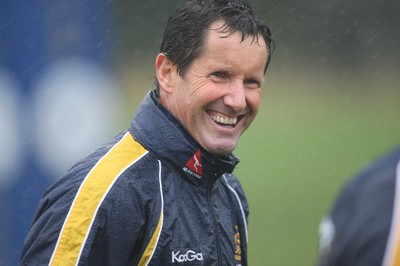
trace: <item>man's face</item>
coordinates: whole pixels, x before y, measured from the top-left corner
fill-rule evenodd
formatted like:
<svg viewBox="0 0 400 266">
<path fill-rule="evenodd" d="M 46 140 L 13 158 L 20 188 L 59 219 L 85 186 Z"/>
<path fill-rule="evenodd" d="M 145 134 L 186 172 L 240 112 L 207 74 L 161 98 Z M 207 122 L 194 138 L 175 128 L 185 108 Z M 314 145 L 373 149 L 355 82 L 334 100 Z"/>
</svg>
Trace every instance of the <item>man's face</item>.
<svg viewBox="0 0 400 266">
<path fill-rule="evenodd" d="M 174 116 L 179 120 L 192 136 L 205 150 L 218 155 L 225 155 L 233 151 L 236 146 L 240 136 L 249 126 L 255 118 L 259 108 L 261 97 L 262 85 L 267 57 L 267 50 L 265 42 L 261 37 L 256 42 L 251 35 L 243 41 L 241 33 L 237 32 L 231 35 L 220 31 L 223 21 L 215 21 L 206 32 L 203 53 L 193 61 L 183 76 L 173 75 L 174 88 L 166 97 L 160 99 Z"/>
</svg>

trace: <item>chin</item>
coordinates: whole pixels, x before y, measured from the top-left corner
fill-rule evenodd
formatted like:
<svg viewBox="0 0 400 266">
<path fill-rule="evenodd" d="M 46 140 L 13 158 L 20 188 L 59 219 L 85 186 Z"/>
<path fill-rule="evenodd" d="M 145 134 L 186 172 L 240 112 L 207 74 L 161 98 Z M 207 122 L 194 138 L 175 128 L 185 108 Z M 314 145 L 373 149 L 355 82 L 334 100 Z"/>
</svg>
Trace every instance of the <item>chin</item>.
<svg viewBox="0 0 400 266">
<path fill-rule="evenodd" d="M 207 146 L 212 148 L 209 149 L 205 149 L 212 153 L 218 155 L 226 155 L 230 153 L 235 149 L 236 145 L 236 142 L 234 145 L 230 144 L 230 145 L 223 144 L 223 145 L 216 143 L 213 145 Z"/>
</svg>

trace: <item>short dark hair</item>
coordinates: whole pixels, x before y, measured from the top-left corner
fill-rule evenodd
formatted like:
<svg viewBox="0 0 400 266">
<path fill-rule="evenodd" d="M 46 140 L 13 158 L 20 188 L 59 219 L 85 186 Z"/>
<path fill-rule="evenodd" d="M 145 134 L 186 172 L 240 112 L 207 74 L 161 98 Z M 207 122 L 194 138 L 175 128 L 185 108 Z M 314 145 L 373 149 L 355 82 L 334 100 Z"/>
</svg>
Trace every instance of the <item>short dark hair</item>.
<svg viewBox="0 0 400 266">
<path fill-rule="evenodd" d="M 175 10 L 175 11 L 169 19 L 166 26 L 162 43 L 161 42 L 160 52 L 165 54 L 177 67 L 178 74 L 183 76 L 188 68 L 195 59 L 201 55 L 203 47 L 205 33 L 212 23 L 220 19 L 226 24 L 222 28 L 229 34 L 236 32 L 241 32 L 243 41 L 249 36 L 253 37 L 255 41 L 258 41 L 260 35 L 264 40 L 267 47 L 267 62 L 264 71 L 265 74 L 270 61 L 272 41 L 270 29 L 266 26 L 262 20 L 258 18 L 247 0 L 189 0 Z M 156 79 L 157 91 L 159 85 Z"/>
</svg>

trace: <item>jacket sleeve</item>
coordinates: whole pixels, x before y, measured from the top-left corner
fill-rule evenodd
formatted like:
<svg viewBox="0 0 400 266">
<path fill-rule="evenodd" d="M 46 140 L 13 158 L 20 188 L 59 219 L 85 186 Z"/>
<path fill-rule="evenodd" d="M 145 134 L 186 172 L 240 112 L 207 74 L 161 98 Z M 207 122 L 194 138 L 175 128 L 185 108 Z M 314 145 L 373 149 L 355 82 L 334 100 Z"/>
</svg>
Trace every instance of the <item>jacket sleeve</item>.
<svg viewBox="0 0 400 266">
<path fill-rule="evenodd" d="M 142 237 L 145 218 L 145 208 L 141 194 L 131 190 L 123 181 L 116 182 L 98 206 L 93 214 L 88 211 L 88 207 L 94 196 L 89 194 L 79 205 L 76 198 L 80 190 L 78 185 L 70 181 L 62 182 L 53 186 L 41 201 L 25 243 L 21 258 L 20 265 L 48 265 L 51 260 L 51 265 L 59 263 L 68 264 L 67 261 L 79 262 L 79 265 L 110 265 L 110 263 L 117 265 L 125 265 L 131 260 L 135 250 L 140 253 L 141 248 L 139 244 Z"/>
<path fill-rule="evenodd" d="M 39 205 L 34 217 L 32 224 L 25 241 L 20 260 L 20 265 L 44 265 L 49 263 L 55 245 L 57 241 L 57 238 L 69 209 L 69 207 L 77 190 L 73 185 L 65 185 L 63 181 L 59 181 L 48 190 L 39 203 Z M 61 183 L 61 187 L 57 186 Z"/>
</svg>

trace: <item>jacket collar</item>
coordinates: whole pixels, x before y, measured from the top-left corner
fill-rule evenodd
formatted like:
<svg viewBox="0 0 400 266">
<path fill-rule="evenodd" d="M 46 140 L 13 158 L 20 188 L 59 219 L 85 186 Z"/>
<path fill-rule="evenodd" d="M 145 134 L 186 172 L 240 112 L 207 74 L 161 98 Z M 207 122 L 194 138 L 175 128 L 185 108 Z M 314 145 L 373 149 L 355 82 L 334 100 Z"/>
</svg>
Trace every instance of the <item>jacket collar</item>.
<svg viewBox="0 0 400 266">
<path fill-rule="evenodd" d="M 168 110 L 161 105 L 154 91 L 150 91 L 146 96 L 138 108 L 132 121 L 130 130 L 135 139 L 144 146 L 147 150 L 185 174 L 185 176 L 196 183 L 210 180 L 214 180 L 226 173 L 231 173 L 240 161 L 232 154 L 222 157 L 216 156 L 203 149 L 190 135 L 180 123 L 173 116 Z"/>
</svg>

